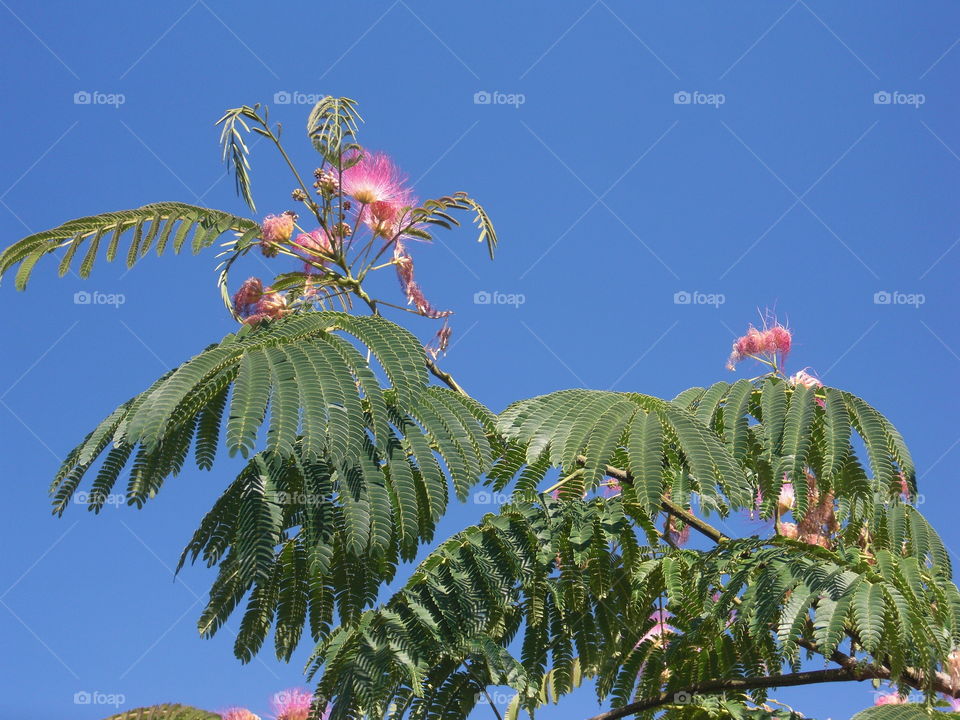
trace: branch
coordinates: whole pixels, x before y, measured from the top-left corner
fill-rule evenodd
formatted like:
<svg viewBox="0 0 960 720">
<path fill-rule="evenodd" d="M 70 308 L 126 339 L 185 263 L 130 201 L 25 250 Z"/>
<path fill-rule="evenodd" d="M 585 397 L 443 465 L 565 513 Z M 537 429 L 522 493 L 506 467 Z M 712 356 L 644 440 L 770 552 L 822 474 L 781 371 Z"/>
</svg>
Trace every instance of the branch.
<svg viewBox="0 0 960 720">
<path fill-rule="evenodd" d="M 732 690 L 745 690 L 796 686 L 834 682 L 860 681 L 872 679 L 884 679 L 890 676 L 887 670 L 858 663 L 854 660 L 854 666 L 770 676 L 764 676 L 707 681 L 669 692 L 662 693 L 657 697 L 643 700 L 593 716 L 587 720 L 616 720 L 642 711 L 654 709 L 677 701 L 677 695 L 711 694 Z"/>
<path fill-rule="evenodd" d="M 431 358 L 427 357 L 426 360 L 426 365 L 429 371 L 436 377 L 455 391 L 465 396 L 469 397 L 467 392 L 456 382 L 450 374 L 440 369 L 437 365 Z"/>
<path fill-rule="evenodd" d="M 705 536 L 717 543 L 730 539 L 719 530 L 700 518 L 668 499 L 663 498 L 660 503 L 663 510 L 679 518 Z M 633 485 L 633 477 L 627 472 L 614 466 L 606 465 L 605 472 L 608 476 L 613 477 L 625 484 Z M 587 459 L 585 456 L 578 456 L 577 460 L 579 464 L 585 464 Z"/>
</svg>

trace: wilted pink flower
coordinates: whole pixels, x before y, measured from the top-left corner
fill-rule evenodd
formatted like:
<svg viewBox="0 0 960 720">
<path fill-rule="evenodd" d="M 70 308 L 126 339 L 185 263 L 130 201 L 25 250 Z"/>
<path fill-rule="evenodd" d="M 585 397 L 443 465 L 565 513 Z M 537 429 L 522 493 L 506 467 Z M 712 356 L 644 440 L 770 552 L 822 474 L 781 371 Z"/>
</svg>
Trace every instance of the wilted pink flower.
<svg viewBox="0 0 960 720">
<path fill-rule="evenodd" d="M 245 708 L 233 707 L 219 713 L 221 720 L 260 720 L 260 718 L 249 710 Z"/>
<path fill-rule="evenodd" d="M 393 163 L 385 153 L 363 151 L 359 161 L 342 172 L 342 191 L 364 205 L 386 201 L 403 205 L 408 203 L 410 190 L 405 185 L 407 178 Z"/>
<path fill-rule="evenodd" d="M 807 372 L 806 370 L 801 370 L 789 377 L 788 382 L 794 386 L 805 386 L 811 388 L 818 388 L 823 386 L 822 382 L 812 374 Z"/>
<path fill-rule="evenodd" d="M 332 246 L 325 232 L 321 229 L 317 229 L 309 233 L 301 233 L 294 241 L 294 245 L 303 249 L 294 249 L 294 252 L 305 260 L 304 267 L 304 272 L 311 274 L 319 272 L 315 265 L 326 263 L 332 252 Z"/>
<path fill-rule="evenodd" d="M 312 701 L 312 694 L 305 690 L 295 688 L 275 693 L 272 704 L 276 720 L 308 720 Z M 329 710 L 324 713 L 324 718 L 329 714 Z"/>
<path fill-rule="evenodd" d="M 450 316 L 452 311 L 440 311 L 433 307 L 425 297 L 421 289 L 414 279 L 413 260 L 401 242 L 397 241 L 394 248 L 394 260 L 398 277 L 403 291 L 409 304 L 413 305 L 422 315 L 432 318 L 440 318 Z"/>
<path fill-rule="evenodd" d="M 955 648 L 950 652 L 944 665 L 944 670 L 949 674 L 954 690 L 960 689 L 960 649 Z"/>
<path fill-rule="evenodd" d="M 737 339 L 733 344 L 733 348 L 726 367 L 732 371 L 740 361 L 747 358 L 761 359 L 776 363 L 777 367 L 782 368 L 792 345 L 792 336 L 789 330 L 775 322 L 771 327 L 760 330 L 751 325 L 745 335 Z"/>
<path fill-rule="evenodd" d="M 426 351 L 435 361 L 440 354 L 445 354 L 449 344 L 450 338 L 452 335 L 452 329 L 445 321 L 442 327 L 425 347 Z"/>
<path fill-rule="evenodd" d="M 288 211 L 278 215 L 267 215 L 261 223 L 261 248 L 265 255 L 274 256 L 277 252 L 275 248 L 270 247 L 269 243 L 280 243 L 288 241 L 292 235 L 296 217 L 294 213 Z"/>
</svg>

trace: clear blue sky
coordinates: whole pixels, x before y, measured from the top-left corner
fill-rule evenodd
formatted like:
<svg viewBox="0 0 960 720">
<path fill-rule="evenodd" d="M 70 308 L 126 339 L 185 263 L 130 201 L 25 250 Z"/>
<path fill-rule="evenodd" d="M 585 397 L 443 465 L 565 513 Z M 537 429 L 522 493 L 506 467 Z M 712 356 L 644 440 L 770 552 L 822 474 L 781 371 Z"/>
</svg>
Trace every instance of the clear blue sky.
<svg viewBox="0 0 960 720">
<path fill-rule="evenodd" d="M 960 324 L 956 323 L 956 278 L 960 262 L 959 8 L 952 2 L 773 0 L 742 2 L 482 2 L 230 3 L 218 0 L 176 0 L 167 3 L 0 0 L 0 95 L 3 107 L 0 225 L 5 244 L 73 217 L 174 199 L 245 212 L 219 162 L 215 121 L 225 108 L 266 101 L 305 173 L 316 164 L 302 132 L 308 105 L 273 104 L 276 92 L 349 95 L 361 101 L 366 144 L 392 153 L 427 197 L 465 188 L 485 203 L 500 232 L 503 250 L 491 264 L 468 230 L 443 236 L 443 245 L 416 248 L 419 275 L 434 304 L 455 309 L 455 345 L 444 365 L 476 396 L 496 411 L 517 399 L 572 386 L 634 390 L 670 397 L 689 386 L 732 377 L 723 367 L 731 339 L 769 305 L 795 330 L 794 370 L 810 365 L 828 383 L 863 395 L 895 421 L 916 453 L 926 511 L 951 547 L 960 543 L 954 500 L 959 437 Z M 246 667 L 232 659 L 230 633 L 202 642 L 194 625 L 213 573 L 196 567 L 172 583 L 170 569 L 201 515 L 231 475 L 229 462 L 213 473 L 185 472 L 143 510 L 111 509 L 98 518 L 73 507 L 62 520 L 49 517 L 46 487 L 61 458 L 100 418 L 163 372 L 233 329 L 214 288 L 214 256 L 148 258 L 132 272 L 102 264 L 89 281 L 55 278 L 55 262 L 40 266 L 26 295 L 3 285 L 2 461 L 5 501 L 0 568 L 0 626 L 6 662 L 0 677 L 0 718 L 96 720 L 111 708 L 73 705 L 77 691 L 123 694 L 128 706 L 177 700 L 215 709 L 237 702 L 265 714 L 268 694 L 300 682 L 300 658 L 285 666 L 266 654 Z M 871 701 L 868 686 L 840 685 L 779 694 L 817 717 L 845 718 Z M 253 150 L 254 189 L 263 212 L 285 210 L 292 185 L 265 143 Z M 582 718 L 598 709 L 591 693 L 581 693 L 543 718 Z M 490 508 L 470 504 L 454 507 L 442 527 L 451 533 Z M 78 291 L 124 294 L 120 308 L 73 303 Z M 480 291 L 523 294 L 522 307 L 474 304 Z M 474 103 L 475 92 L 523 94 L 522 105 Z M 723 295 L 720 306 L 674 303 L 676 292 Z M 875 304 L 877 292 L 922 294 L 923 304 Z M 96 93 L 89 104 L 74 103 L 75 93 Z M 433 330 L 426 322 L 412 325 L 425 337 Z"/>
</svg>

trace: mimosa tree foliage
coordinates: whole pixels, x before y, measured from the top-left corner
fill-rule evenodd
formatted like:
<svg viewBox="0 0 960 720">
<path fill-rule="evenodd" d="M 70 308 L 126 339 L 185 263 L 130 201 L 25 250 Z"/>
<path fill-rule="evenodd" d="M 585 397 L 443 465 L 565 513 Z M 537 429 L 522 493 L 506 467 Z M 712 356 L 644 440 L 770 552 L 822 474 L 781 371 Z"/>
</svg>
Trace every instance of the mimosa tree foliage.
<svg viewBox="0 0 960 720">
<path fill-rule="evenodd" d="M 311 111 L 306 132 L 320 159 L 309 186 L 284 148 L 265 108 L 245 105 L 221 117 L 223 153 L 245 202 L 254 209 L 247 141 L 252 132 L 270 140 L 293 173 L 292 197 L 309 223 L 292 211 L 255 220 L 171 201 L 78 219 L 21 240 L 0 255 L 0 273 L 12 272 L 20 289 L 45 255 L 56 255 L 61 276 L 75 268 L 86 278 L 99 258 L 125 257 L 130 268 L 149 251 L 207 250 L 222 238 L 218 282 L 228 310 L 242 325 L 118 407 L 67 456 L 51 487 L 55 513 L 62 514 L 79 491 L 97 513 L 124 476 L 126 501 L 140 508 L 193 459 L 201 470 L 215 470 L 220 451 L 246 458 L 185 547 L 179 565 L 199 560 L 218 571 L 198 624 L 201 635 L 213 636 L 235 610 L 242 616 L 234 653 L 249 662 L 272 634 L 276 656 L 288 661 L 306 630 L 315 647 L 307 670 L 316 683 L 316 717 L 454 720 L 489 702 L 492 687 L 512 688 L 507 719 L 559 701 L 589 680 L 609 710 L 596 718 L 801 718 L 800 713 L 768 697 L 774 688 L 828 682 L 872 680 L 890 686 L 880 705 L 857 716 L 872 720 L 925 718 L 960 691 L 960 597 L 943 542 L 914 504 L 917 473 L 904 440 L 888 419 L 862 399 L 801 373 L 788 377 L 782 370 L 791 335 L 778 325 L 748 332 L 736 345 L 730 363 L 753 357 L 771 366 L 760 378 L 693 388 L 670 400 L 634 393 L 567 390 L 514 403 L 497 416 L 470 396 L 436 364 L 451 335 L 446 323 L 427 346 L 382 313 L 393 309 L 440 320 L 451 313 L 434 308 L 415 279 L 410 244 L 457 225 L 456 213 L 470 213 L 492 257 L 498 239 L 486 211 L 465 192 L 419 202 L 388 157 L 357 145 L 360 119 L 354 100 L 326 97 Z M 510 496 L 509 502 L 435 547 L 385 603 L 379 593 L 433 536 L 452 499 L 463 501 L 477 484 Z M 276 277 L 232 286 L 230 272 L 241 257 L 259 251 L 279 265 Z M 406 305 L 370 296 L 363 282 L 370 272 L 395 270 Z M 738 512 L 766 521 L 752 537 L 730 538 L 710 522 Z M 709 542 L 687 547 L 691 531 Z M 911 690 L 924 700 L 904 705 Z"/>
</svg>

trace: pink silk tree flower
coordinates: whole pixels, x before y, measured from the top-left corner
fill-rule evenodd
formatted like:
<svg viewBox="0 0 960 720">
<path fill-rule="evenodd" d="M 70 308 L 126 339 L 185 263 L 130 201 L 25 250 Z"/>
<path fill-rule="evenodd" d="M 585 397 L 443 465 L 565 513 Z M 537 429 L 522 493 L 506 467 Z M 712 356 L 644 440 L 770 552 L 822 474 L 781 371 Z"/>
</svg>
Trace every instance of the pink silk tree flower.
<svg viewBox="0 0 960 720">
<path fill-rule="evenodd" d="M 219 713 L 221 720 L 260 720 L 260 718 L 249 710 L 245 708 L 233 707 Z"/>
<path fill-rule="evenodd" d="M 251 277 L 242 284 L 240 288 L 233 296 L 233 309 L 245 324 L 255 325 L 265 319 L 282 317 L 290 312 L 285 297 L 269 288 L 264 288 L 262 282 L 259 278 Z"/>
<path fill-rule="evenodd" d="M 672 616 L 667 610 L 658 610 L 650 615 L 650 619 L 654 621 L 654 625 L 643 635 L 637 643 L 638 646 L 647 640 L 652 640 L 659 643 L 667 634 L 675 634 L 679 631 L 675 628 L 667 623 Z"/>
<path fill-rule="evenodd" d="M 375 201 L 364 208 L 361 218 L 375 236 L 379 236 L 389 240 L 393 239 L 409 226 L 409 214 L 408 210 L 415 202 L 414 198 L 408 193 L 404 193 L 402 197 L 388 200 Z"/>
<path fill-rule="evenodd" d="M 255 306 L 259 301 L 263 294 L 263 285 L 261 279 L 254 277 L 247 279 L 233 296 L 233 307 L 236 313 L 241 317 L 248 317 L 255 312 Z"/>
<path fill-rule="evenodd" d="M 782 368 L 792 347 L 792 336 L 789 330 L 775 321 L 771 327 L 760 330 L 752 326 L 748 327 L 747 333 L 734 341 L 731 353 L 725 366 L 732 371 L 741 360 L 752 358 L 773 363 L 779 368 Z"/>
<path fill-rule="evenodd" d="M 784 482 L 781 488 L 778 498 L 778 511 L 781 515 L 789 511 L 794 507 L 795 501 L 795 493 L 793 484 L 790 482 Z"/>
<path fill-rule="evenodd" d="M 323 229 L 317 229 L 308 233 L 301 233 L 294 241 L 294 245 L 301 249 L 294 249 L 295 253 L 304 259 L 304 273 L 313 274 L 323 272 L 314 266 L 318 264 L 325 265 L 332 253 L 332 244 Z"/>
<path fill-rule="evenodd" d="M 622 492 L 622 487 L 619 480 L 612 478 L 607 478 L 607 482 L 604 484 L 603 495 L 608 498 L 618 495 Z"/>
<path fill-rule="evenodd" d="M 876 696 L 874 704 L 876 706 L 889 705 L 901 705 L 906 704 L 910 701 L 896 693 L 881 693 Z"/>
<path fill-rule="evenodd" d="M 284 242 L 292 236 L 294 225 L 295 215 L 289 212 L 285 212 L 279 215 L 269 215 L 264 218 L 261 225 L 261 234 L 263 239 L 272 242 Z"/>
<path fill-rule="evenodd" d="M 779 534 L 783 537 L 790 539 L 798 539 L 799 534 L 798 526 L 794 523 L 788 522 L 780 522 L 778 528 Z"/>
<path fill-rule="evenodd" d="M 817 378 L 813 374 L 809 373 L 804 369 L 799 371 L 793 375 L 789 377 L 788 382 L 794 386 L 803 386 L 811 388 L 819 388 L 823 386 L 823 383 Z"/>
<path fill-rule="evenodd" d="M 277 693 L 274 697 L 272 704 L 276 720 L 307 720 L 309 716 L 313 697 L 310 692 L 298 688 L 294 688 Z M 321 717 L 326 719 L 330 713 L 329 707 Z"/>
<path fill-rule="evenodd" d="M 341 183 L 343 192 L 362 204 L 367 205 L 378 202 L 389 201 L 403 205 L 408 204 L 410 190 L 405 186 L 407 178 L 393 163 L 389 156 L 381 152 L 362 151 L 360 160 L 342 172 Z"/>
</svg>

